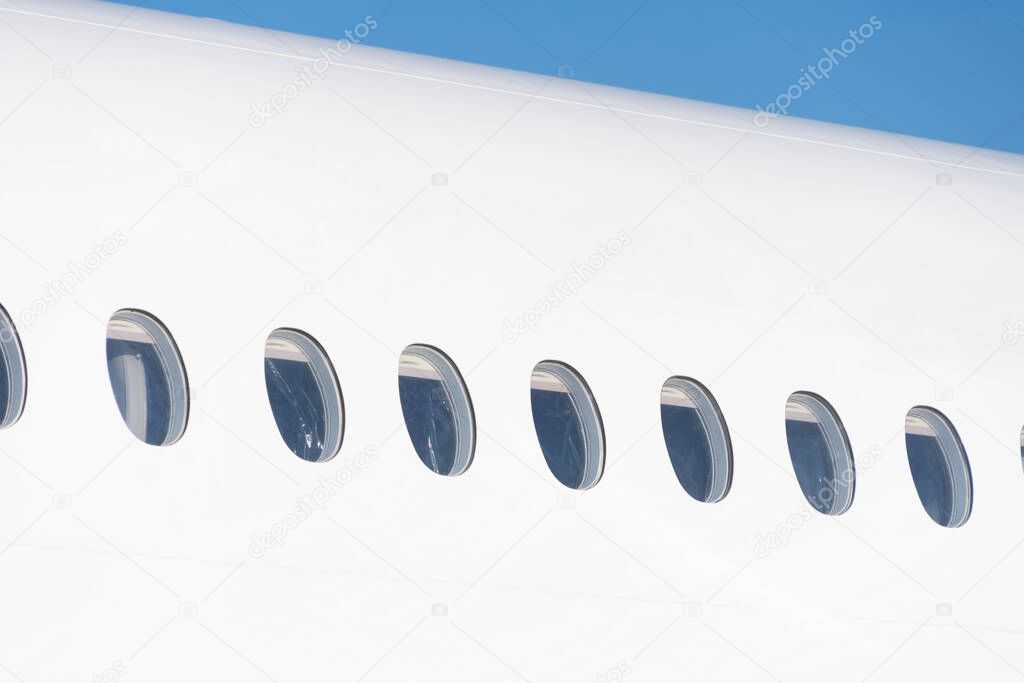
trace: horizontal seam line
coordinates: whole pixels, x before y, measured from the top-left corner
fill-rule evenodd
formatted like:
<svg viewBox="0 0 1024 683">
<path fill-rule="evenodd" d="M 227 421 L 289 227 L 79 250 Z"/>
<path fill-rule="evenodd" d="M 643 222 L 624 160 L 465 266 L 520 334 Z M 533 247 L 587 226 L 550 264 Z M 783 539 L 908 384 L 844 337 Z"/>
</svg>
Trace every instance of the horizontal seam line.
<svg viewBox="0 0 1024 683">
<path fill-rule="evenodd" d="M 1012 177 L 1024 177 L 1024 171 L 1019 172 L 974 166 L 965 166 L 958 163 L 893 152 L 889 152 L 839 143 L 728 125 L 636 110 L 618 108 L 550 96 L 536 95 L 526 92 L 388 69 L 350 64 L 328 60 L 330 65 L 355 70 L 371 72 L 451 85 L 484 91 L 512 95 L 550 102 L 608 111 L 756 135 L 763 137 L 779 139 L 859 152 L 881 156 Z M 123 32 L 162 38 L 308 62 L 315 62 L 317 58 L 173 34 L 146 30 L 7 7 L 0 7 L 0 11 L 76 24 L 93 26 Z M 308 39 L 331 40 L 300 34 L 293 34 Z M 694 100 L 690 101 L 724 107 L 730 106 Z M 988 149 L 962 145 L 969 149 L 984 150 Z M 920 138 L 929 142 L 947 143 L 926 138 Z M 649 95 L 659 95 L 642 91 L 631 91 Z M 829 125 L 844 125 L 815 121 Z M 535 76 L 529 72 L 515 72 Z M 603 84 L 594 85 L 617 88 Z M 433 59 L 445 59 L 427 56 Z"/>
</svg>

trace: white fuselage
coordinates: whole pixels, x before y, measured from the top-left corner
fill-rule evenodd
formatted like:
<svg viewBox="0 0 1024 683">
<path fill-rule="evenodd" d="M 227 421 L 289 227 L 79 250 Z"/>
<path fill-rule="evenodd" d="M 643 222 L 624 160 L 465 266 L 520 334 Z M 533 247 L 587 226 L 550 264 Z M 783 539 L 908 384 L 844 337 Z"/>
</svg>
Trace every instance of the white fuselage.
<svg viewBox="0 0 1024 683">
<path fill-rule="evenodd" d="M 24 416 L 0 435 L 4 503 L 0 529 L 0 663 L 15 680 L 233 680 L 452 681 L 1015 680 L 1024 668 L 1024 623 L 1019 578 L 1024 566 L 1024 487 L 1020 451 L 1024 357 L 1024 157 L 895 135 L 780 117 L 759 128 L 750 111 L 88 1 L 0 0 L 0 302 L 19 326 L 30 386 Z M 189 426 L 178 444 L 159 449 L 136 442 L 117 412 L 104 363 L 105 324 L 114 311 L 128 306 L 159 315 L 180 347 L 193 393 Z M 268 406 L 263 373 L 264 340 L 279 326 L 301 328 L 319 340 L 334 362 L 346 406 L 340 455 L 327 463 L 304 463 L 284 447 Z M 457 362 L 472 396 L 478 432 L 474 462 L 461 477 L 438 477 L 419 462 L 403 428 L 397 388 L 398 354 L 411 343 L 434 344 Z M 602 480 L 588 492 L 566 490 L 549 473 L 534 434 L 529 391 L 532 367 L 548 358 L 568 362 L 586 378 L 602 413 L 609 456 Z M 701 504 L 682 491 L 668 460 L 659 420 L 660 386 L 675 373 L 696 378 L 713 391 L 730 429 L 736 466 L 730 492 L 719 504 Z M 857 457 L 856 496 L 848 512 L 832 519 L 810 509 L 794 479 L 784 428 L 786 398 L 797 389 L 827 397 L 842 419 Z M 922 403 L 940 409 L 959 429 L 974 472 L 974 513 L 962 529 L 944 529 L 928 519 L 914 490 L 902 435 L 907 410 Z"/>
</svg>

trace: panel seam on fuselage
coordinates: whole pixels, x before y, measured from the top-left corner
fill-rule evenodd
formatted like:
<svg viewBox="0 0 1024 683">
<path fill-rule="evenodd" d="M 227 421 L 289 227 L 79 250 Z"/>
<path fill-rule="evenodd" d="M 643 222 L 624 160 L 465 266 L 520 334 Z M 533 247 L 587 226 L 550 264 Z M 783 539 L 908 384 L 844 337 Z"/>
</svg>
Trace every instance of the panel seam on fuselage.
<svg viewBox="0 0 1024 683">
<path fill-rule="evenodd" d="M 890 152 L 812 138 L 769 132 L 761 130 L 630 109 L 615 107 L 473 83 L 402 71 L 327 60 L 331 66 L 444 84 L 556 103 L 614 112 L 725 130 L 870 154 L 892 158 L 921 162 L 944 167 L 1015 177 L 1024 177 L 1024 172 L 1020 172 L 967 165 L 896 152 Z M 0 12 L 4 12 L 108 29 L 141 35 L 168 39 L 308 62 L 314 62 L 323 57 L 313 57 L 190 37 L 182 35 L 126 27 L 119 24 L 111 24 L 0 6 Z M 544 76 L 527 72 L 517 72 L 540 78 Z M 964 146 L 968 149 L 980 150 L 987 149 Z M 317 37 L 294 34 L 308 39 Z"/>
</svg>

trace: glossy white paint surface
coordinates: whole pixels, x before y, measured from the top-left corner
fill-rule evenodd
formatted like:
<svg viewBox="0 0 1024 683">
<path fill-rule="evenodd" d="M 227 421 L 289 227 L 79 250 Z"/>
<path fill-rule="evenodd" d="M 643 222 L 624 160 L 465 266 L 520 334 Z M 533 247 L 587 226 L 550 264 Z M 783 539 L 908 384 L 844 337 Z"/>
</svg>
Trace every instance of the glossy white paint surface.
<svg viewBox="0 0 1024 683">
<path fill-rule="evenodd" d="M 1024 315 L 1024 157 L 792 119 L 756 129 L 749 111 L 359 47 L 258 128 L 250 124 L 251 107 L 273 97 L 330 42 L 98 3 L 0 0 L 0 254 L 0 300 L 19 324 L 31 382 L 24 417 L 0 435 L 3 514 L 0 518 L 0 680 L 86 680 L 115 668 L 134 680 L 551 681 L 640 680 L 1014 680 L 1024 668 L 1020 575 L 1024 567 L 1024 482 L 1019 451 L 1024 346 L 1010 330 Z M 136 443 L 117 414 L 104 364 L 104 322 L 123 306 L 149 310 L 170 327 L 196 393 L 188 431 L 178 444 L 161 450 Z M 279 325 L 303 328 L 322 342 L 337 368 L 347 408 L 345 443 L 330 464 L 302 463 L 282 445 L 266 401 L 262 364 L 264 337 Z M 420 464 L 402 427 L 397 388 L 398 352 L 414 341 L 436 345 L 458 362 L 472 394 L 480 433 L 474 463 L 463 477 L 439 478 Z M 598 486 L 579 495 L 560 488 L 547 470 L 533 432 L 528 389 L 531 368 L 544 357 L 564 360 L 582 372 L 602 408 L 609 463 Z M 673 475 L 659 428 L 659 388 L 673 373 L 695 377 L 712 389 L 731 429 L 736 461 L 732 491 L 719 505 L 700 504 L 684 493 Z M 839 411 L 859 460 L 856 498 L 848 514 L 830 520 L 809 510 L 792 473 L 784 431 L 784 401 L 795 389 L 817 392 Z M 941 529 L 920 509 L 901 436 L 906 412 L 915 404 L 932 404 L 954 420 L 970 456 L 975 486 L 974 515 L 961 530 Z M 604 248 L 620 251 L 515 340 L 504 323 L 537 311 L 552 282 L 575 281 L 587 259 Z M 252 540 L 283 523 L 302 496 L 329 490 L 325 503 L 269 547 Z M 64 274 L 75 288 L 28 321 L 19 315 Z M 120 243 L 93 268 L 77 266 L 107 237 Z"/>
</svg>

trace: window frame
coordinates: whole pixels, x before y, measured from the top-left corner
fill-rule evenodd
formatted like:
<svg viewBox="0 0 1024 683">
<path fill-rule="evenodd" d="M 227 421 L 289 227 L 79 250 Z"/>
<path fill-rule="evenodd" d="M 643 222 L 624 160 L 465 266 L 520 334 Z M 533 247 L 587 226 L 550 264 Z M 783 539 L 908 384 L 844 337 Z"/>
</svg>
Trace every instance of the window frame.
<svg viewBox="0 0 1024 683">
<path fill-rule="evenodd" d="M 819 510 L 801 486 L 801 492 L 805 499 L 817 512 L 830 516 L 838 516 L 848 511 L 854 502 L 856 490 L 856 461 L 847 431 L 837 411 L 830 402 L 817 393 L 805 390 L 799 390 L 790 394 L 786 401 L 786 421 L 790 420 L 790 404 L 795 403 L 815 418 L 814 422 L 822 433 L 834 471 L 832 497 L 828 511 Z M 793 452 L 787 432 L 787 448 L 793 468 L 799 484 Z M 849 472 L 849 478 L 843 477 L 843 472 Z"/>
<path fill-rule="evenodd" d="M 734 472 L 734 460 L 732 443 L 727 424 L 719 405 L 710 390 L 696 379 L 680 375 L 676 375 L 667 379 L 662 386 L 660 396 L 659 408 L 663 409 L 666 403 L 666 393 L 674 390 L 682 393 L 689 399 L 700 422 L 711 453 L 712 483 L 706 498 L 697 497 L 687 489 L 675 468 L 668 442 L 668 432 L 662 416 L 661 420 L 663 436 L 671 464 L 681 487 L 695 500 L 705 503 L 719 503 L 730 493 Z M 724 466 L 724 474 L 718 476 Z"/>
<path fill-rule="evenodd" d="M 169 329 L 159 318 L 145 310 L 134 308 L 124 308 L 116 311 L 110 316 L 106 326 L 105 343 L 109 344 L 111 337 L 111 326 L 119 322 L 133 325 L 141 329 L 150 339 L 167 381 L 170 397 L 167 435 L 161 443 L 150 443 L 133 431 L 122 413 L 122 421 L 132 434 L 141 442 L 148 445 L 159 447 L 171 446 L 181 440 L 187 430 L 190 415 L 191 391 L 184 360 L 175 340 Z M 108 358 L 107 367 L 112 393 L 114 387 Z"/>
<path fill-rule="evenodd" d="M 2 305 L 0 305 L 0 360 L 3 364 L 8 386 L 4 412 L 0 417 L 0 429 L 9 428 L 18 422 L 23 415 L 27 398 L 28 382 L 27 364 L 23 345 L 13 320 Z"/>
<path fill-rule="evenodd" d="M 579 371 L 567 363 L 555 360 L 543 360 L 535 365 L 531 373 L 531 393 L 538 374 L 545 373 L 551 376 L 564 387 L 580 424 L 583 436 L 586 462 L 579 486 L 574 487 L 557 480 L 568 488 L 581 491 L 590 489 L 597 485 L 603 477 L 606 459 L 606 443 L 604 425 L 596 399 L 588 384 Z M 536 415 L 533 415 L 535 430 L 540 445 L 540 436 L 536 421 Z M 545 453 L 545 460 L 550 470 L 554 473 Z M 590 458 L 591 452 L 596 457 Z M 541 444 L 542 454 L 544 450 Z"/>
<path fill-rule="evenodd" d="M 337 456 L 343 444 L 347 420 L 343 393 L 334 365 L 322 344 L 309 333 L 301 329 L 290 327 L 277 327 L 269 333 L 264 343 L 263 364 L 265 375 L 268 356 L 268 348 L 274 340 L 280 340 L 297 348 L 310 368 L 318 389 L 320 401 L 324 409 L 324 446 L 320 457 L 315 460 L 307 460 L 290 448 L 281 433 L 281 428 L 270 400 L 270 385 L 266 386 L 267 400 L 276 429 L 281 440 L 289 451 L 301 461 L 316 464 L 328 462 Z"/>
<path fill-rule="evenodd" d="M 406 356 L 412 356 L 424 362 L 437 372 L 439 379 L 451 406 L 456 438 L 456 451 L 451 471 L 447 472 L 439 472 L 428 466 L 420 454 L 413 439 L 403 410 L 403 424 L 419 460 L 431 471 L 438 475 L 454 477 L 464 474 L 474 462 L 477 439 L 477 427 L 474 407 L 468 387 L 463 376 L 452 358 L 438 347 L 422 343 L 414 343 L 405 347 L 399 356 L 399 379 L 403 376 L 403 368 L 402 359 Z M 401 387 L 399 383 L 399 394 L 401 400 Z"/>
<path fill-rule="evenodd" d="M 909 410 L 906 416 L 904 430 L 908 467 L 910 463 L 910 447 L 906 437 L 910 435 L 911 421 L 915 419 L 925 423 L 933 434 L 922 434 L 936 439 L 951 487 L 951 506 L 949 523 L 945 524 L 928 514 L 920 489 L 911 469 L 911 475 L 918 498 L 929 519 L 946 528 L 960 528 L 968 522 L 973 512 L 974 492 L 973 475 L 968 455 L 959 434 L 951 420 L 942 412 L 930 406 L 924 405 L 916 405 Z"/>
</svg>

